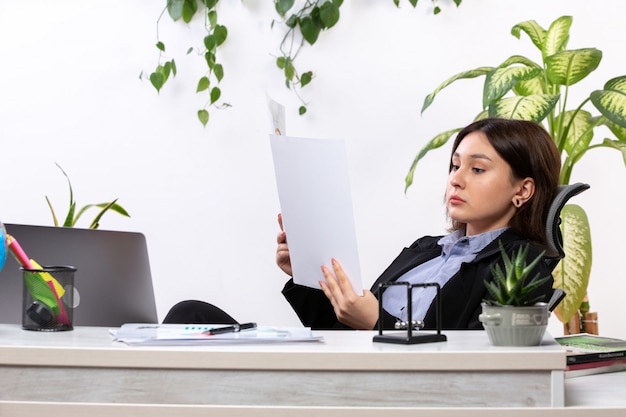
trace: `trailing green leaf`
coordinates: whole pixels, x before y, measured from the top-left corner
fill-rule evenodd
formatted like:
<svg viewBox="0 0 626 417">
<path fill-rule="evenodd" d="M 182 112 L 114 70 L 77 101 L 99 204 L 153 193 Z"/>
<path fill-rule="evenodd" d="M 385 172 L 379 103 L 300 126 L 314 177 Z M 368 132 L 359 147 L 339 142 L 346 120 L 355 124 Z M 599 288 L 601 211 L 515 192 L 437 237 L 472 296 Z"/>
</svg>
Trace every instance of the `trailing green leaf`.
<svg viewBox="0 0 626 417">
<path fill-rule="evenodd" d="M 206 109 L 202 109 L 197 112 L 197 116 L 199 120 L 202 124 L 205 127 L 209 120 L 209 113 Z"/>
<path fill-rule="evenodd" d="M 295 0 L 275 0 L 275 8 L 277 12 L 280 16 L 285 16 L 285 15 L 293 6 L 295 2 Z"/>
<path fill-rule="evenodd" d="M 210 96 L 211 104 L 215 103 L 219 99 L 221 95 L 221 91 L 219 87 L 214 87 L 211 91 Z"/>
<path fill-rule="evenodd" d="M 164 83 L 164 79 L 163 75 L 157 72 L 150 74 L 149 78 L 151 83 L 155 88 L 159 93 Z"/>
<path fill-rule="evenodd" d="M 215 64 L 213 68 L 213 72 L 218 82 L 219 82 L 223 79 L 224 75 L 224 72 L 222 64 Z"/>
<path fill-rule="evenodd" d="M 325 29 L 331 28 L 338 22 L 340 17 L 339 10 L 339 6 L 332 2 L 325 2 L 320 7 L 320 18 L 323 23 Z"/>
<path fill-rule="evenodd" d="M 411 186 L 413 182 L 414 172 L 418 163 L 430 150 L 438 148 L 442 146 L 447 143 L 450 138 L 461 130 L 461 128 L 457 128 L 441 133 L 434 138 L 425 145 L 416 156 L 413 162 L 405 179 L 405 192 Z"/>
<path fill-rule="evenodd" d="M 300 86 L 303 87 L 310 83 L 310 82 L 312 79 L 312 72 L 309 71 L 302 74 L 302 75 L 300 78 Z"/>
<path fill-rule="evenodd" d="M 159 52 L 158 68 L 147 76 L 142 70 L 140 78 L 148 78 L 158 94 L 167 82 L 170 75 L 176 75 L 175 63 L 165 56 L 165 44 L 159 37 L 158 29 L 161 17 L 167 12 L 173 21 L 181 20 L 189 25 L 197 14 L 204 14 L 203 23 L 205 27 L 202 38 L 203 51 L 198 51 L 198 55 L 204 58 L 208 72 L 199 77 L 196 87 L 196 94 L 210 90 L 209 105 L 219 108 L 231 107 L 229 103 L 218 103 L 216 98 L 221 97 L 221 90 L 209 87 L 221 82 L 224 76 L 223 66 L 218 60 L 218 51 L 228 38 L 228 28 L 220 23 L 217 8 L 220 0 L 166 0 L 166 4 L 157 21 L 157 39 L 156 46 Z M 295 64 L 295 60 L 304 44 L 314 45 L 323 31 L 336 26 L 340 19 L 340 8 L 343 4 L 343 0 L 302 0 L 295 9 L 296 0 L 273 0 L 276 12 L 287 29 L 286 33 L 279 46 L 281 55 L 276 59 L 276 64 L 284 76 L 286 88 L 293 90 L 302 104 L 297 110 L 300 115 L 305 114 L 307 108 L 304 101 L 299 94 L 299 89 L 311 83 L 314 77 L 312 71 L 300 73 Z M 205 127 L 209 119 L 207 108 L 198 112 L 198 118 Z M 434 7 L 433 13 L 438 14 L 441 10 L 436 0 L 431 0 Z M 418 0 L 408 0 L 409 4 L 415 8 Z M 453 0 L 457 8 L 463 0 Z M 189 47 L 186 54 L 190 54 L 195 48 Z M 400 5 L 399 0 L 392 0 L 396 6 Z M 272 29 L 277 21 L 271 21 Z"/>
<path fill-rule="evenodd" d="M 165 8 L 173 21 L 182 19 L 185 23 L 189 24 L 198 11 L 202 10 L 204 17 L 203 21 L 206 29 L 202 39 L 203 51 L 198 51 L 198 55 L 203 57 L 208 71 L 198 79 L 196 86 L 196 93 L 202 93 L 209 90 L 208 104 L 220 108 L 230 107 L 227 103 L 220 104 L 216 101 L 221 97 L 221 90 L 217 87 L 209 88 L 213 85 L 219 84 L 224 76 L 224 70 L 222 64 L 218 62 L 217 51 L 226 41 L 228 37 L 228 28 L 218 22 L 218 15 L 216 7 L 220 0 L 167 0 Z M 156 69 L 149 76 L 150 81 L 159 94 L 171 75 L 175 76 L 177 71 L 175 60 L 164 57 L 165 45 L 158 37 L 158 28 L 161 17 L 157 21 L 157 41 L 156 45 L 159 52 L 159 63 Z M 198 119 L 205 127 L 208 120 L 208 110 L 204 109 L 198 112 Z M 191 53 L 194 48 L 190 46 L 187 50 L 187 54 Z"/>
<path fill-rule="evenodd" d="M 311 16 L 305 16 L 299 20 L 299 25 L 302 35 L 307 42 L 312 45 L 316 42 L 318 38 L 322 28 L 315 23 Z"/>
<path fill-rule="evenodd" d="M 214 32 L 214 37 L 216 41 L 216 46 L 221 46 L 226 40 L 227 39 L 228 31 L 226 27 L 218 24 L 219 25 L 215 25 Z"/>
<path fill-rule="evenodd" d="M 294 62 L 305 42 L 311 45 L 316 44 L 322 32 L 335 26 L 340 19 L 340 8 L 343 4 L 343 0 L 305 0 L 294 10 L 294 0 L 274 0 L 275 8 L 288 30 L 280 45 L 281 56 L 276 61 L 277 67 L 283 72 L 286 87 L 293 90 L 303 104 L 305 103 L 298 94 L 298 90 L 311 82 L 313 78 L 311 71 L 300 74 Z M 441 9 L 437 6 L 437 0 L 432 0 L 434 7 L 434 14 L 439 13 Z M 299 106 L 299 115 L 306 114 L 306 105 Z M 408 0 L 414 8 L 417 4 L 417 0 Z M 458 7 L 462 1 L 454 0 L 454 4 Z M 395 5 L 399 7 L 401 1 L 393 0 Z"/>
<path fill-rule="evenodd" d="M 421 112 L 422 113 L 431 105 L 434 99 L 439 92 L 454 82 L 461 79 L 469 79 L 474 78 L 485 75 L 494 69 L 494 67 L 480 67 L 475 69 L 459 73 L 451 77 L 439 85 L 433 92 L 426 96 L 424 103 L 422 107 Z"/>
<path fill-rule="evenodd" d="M 199 81 L 196 90 L 196 92 L 199 92 L 204 91 L 209 88 L 210 82 L 208 78 L 209 77 L 202 77 Z"/>
</svg>

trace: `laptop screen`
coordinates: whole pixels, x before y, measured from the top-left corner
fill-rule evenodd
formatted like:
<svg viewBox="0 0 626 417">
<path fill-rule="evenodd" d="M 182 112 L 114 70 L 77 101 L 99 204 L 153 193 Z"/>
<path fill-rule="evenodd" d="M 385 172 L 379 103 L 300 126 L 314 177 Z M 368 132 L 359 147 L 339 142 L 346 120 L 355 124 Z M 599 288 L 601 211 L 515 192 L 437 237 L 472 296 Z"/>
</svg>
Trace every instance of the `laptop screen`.
<svg viewBox="0 0 626 417">
<path fill-rule="evenodd" d="M 41 265 L 49 266 L 70 265 L 76 268 L 75 285 L 79 298 L 74 300 L 73 324 L 77 326 L 99 326 L 118 327 L 125 323 L 154 323 L 158 321 L 147 248 L 145 237 L 142 233 L 13 224 L 5 224 L 7 233 L 15 238 L 28 256 Z M 0 272 L 0 322 L 22 324 L 22 272 L 19 265 L 9 254 L 4 267 Z"/>
</svg>

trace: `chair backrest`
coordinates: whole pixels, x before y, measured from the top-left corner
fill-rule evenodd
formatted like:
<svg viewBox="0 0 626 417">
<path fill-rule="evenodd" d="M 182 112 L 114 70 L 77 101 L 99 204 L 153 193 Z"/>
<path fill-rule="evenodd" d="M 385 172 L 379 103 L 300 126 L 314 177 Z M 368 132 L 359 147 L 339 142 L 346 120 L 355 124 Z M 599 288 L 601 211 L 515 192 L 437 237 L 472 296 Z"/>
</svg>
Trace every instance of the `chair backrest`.
<svg viewBox="0 0 626 417">
<path fill-rule="evenodd" d="M 545 261 L 552 271 L 560 260 L 565 257 L 562 235 L 560 230 L 561 216 L 560 218 L 561 210 L 570 198 L 590 188 L 589 184 L 581 183 L 574 183 L 576 184 L 562 185 L 559 186 L 559 191 L 552 203 L 549 210 L 546 226 L 546 252 L 544 256 Z"/>
</svg>

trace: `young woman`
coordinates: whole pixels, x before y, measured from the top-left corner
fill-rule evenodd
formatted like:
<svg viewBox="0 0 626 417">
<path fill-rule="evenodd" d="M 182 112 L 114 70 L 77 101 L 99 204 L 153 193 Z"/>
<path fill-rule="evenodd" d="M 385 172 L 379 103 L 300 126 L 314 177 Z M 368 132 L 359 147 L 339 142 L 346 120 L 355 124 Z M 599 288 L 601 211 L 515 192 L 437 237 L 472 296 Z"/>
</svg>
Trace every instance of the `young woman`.
<svg viewBox="0 0 626 417">
<path fill-rule="evenodd" d="M 355 293 L 339 261 L 333 258 L 331 266 L 321 266 L 325 279 L 320 282 L 321 290 L 297 285 L 290 278 L 282 292 L 304 325 L 316 329 L 375 329 L 381 319 L 384 329 L 393 329 L 397 321 L 407 321 L 408 309 L 412 308 L 412 319 L 423 321 L 425 328 L 435 328 L 434 288 L 413 288 L 413 306 L 407 306 L 406 285 L 391 286 L 383 291 L 383 314 L 380 318 L 377 294 L 379 284 L 388 282 L 437 283 L 441 286 L 442 329 L 479 329 L 483 326 L 478 319 L 483 299 L 487 296 L 484 281 L 492 279 L 491 268 L 501 260 L 499 241 L 510 255 L 523 245 L 531 244 L 527 259 L 531 260 L 540 254 L 546 238 L 545 233 L 548 209 L 557 192 L 560 169 L 560 155 L 552 139 L 541 125 L 527 121 L 489 118 L 472 123 L 458 134 L 452 148 L 445 198 L 448 216 L 451 222 L 450 233 L 444 236 L 426 236 L 419 239 L 401 253 L 362 296 Z M 183 301 L 172 308 L 164 321 L 171 323 L 232 323 L 236 321 L 217 307 L 200 301 Z M 292 275 L 287 238 L 279 215 L 280 232 L 277 237 L 276 263 L 286 274 Z M 552 271 L 540 261 L 531 275 L 549 276 Z M 552 292 L 552 279 L 536 292 L 547 300 Z"/>
<path fill-rule="evenodd" d="M 282 291 L 304 325 L 316 329 L 348 328 L 361 329 L 375 329 L 381 319 L 385 329 L 394 328 L 395 322 L 407 320 L 406 285 L 389 286 L 383 293 L 383 316 L 379 317 L 377 290 L 382 282 L 405 281 L 415 284 L 437 282 L 441 287 L 442 327 L 446 329 L 472 329 L 483 328 L 478 319 L 482 301 L 487 295 L 483 281 L 492 279 L 491 267 L 501 260 L 498 240 L 509 254 L 530 242 L 529 261 L 539 255 L 545 242 L 545 231 L 548 209 L 557 192 L 560 169 L 560 156 L 552 139 L 541 126 L 534 122 L 491 118 L 474 122 L 459 133 L 453 145 L 445 198 L 447 210 L 452 226 L 447 236 L 424 236 L 403 250 L 363 296 L 356 295 L 338 260 L 332 259 L 332 266 L 322 266 L 325 279 L 320 282 L 321 290 L 300 286 L 289 280 Z M 426 328 L 435 328 L 435 289 L 413 288 L 413 319 L 423 321 Z M 277 265 L 291 276 L 287 238 L 281 226 L 276 254 Z M 551 272 L 541 261 L 532 275 L 548 276 Z M 537 292 L 544 295 L 547 301 L 552 291 L 552 280 Z"/>
</svg>

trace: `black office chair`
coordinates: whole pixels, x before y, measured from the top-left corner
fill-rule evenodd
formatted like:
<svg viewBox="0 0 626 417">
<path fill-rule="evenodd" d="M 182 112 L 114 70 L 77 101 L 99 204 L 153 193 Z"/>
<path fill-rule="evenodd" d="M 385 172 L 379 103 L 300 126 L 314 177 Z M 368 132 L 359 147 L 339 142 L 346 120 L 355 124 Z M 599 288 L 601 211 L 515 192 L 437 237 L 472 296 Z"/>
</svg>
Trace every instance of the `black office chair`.
<svg viewBox="0 0 626 417">
<path fill-rule="evenodd" d="M 544 256 L 545 263 L 553 270 L 557 265 L 561 259 L 565 257 L 562 235 L 560 230 L 561 216 L 560 218 L 561 211 L 570 198 L 590 188 L 589 184 L 581 183 L 566 185 L 560 185 L 558 193 L 549 209 L 546 227 L 546 252 Z"/>
<path fill-rule="evenodd" d="M 174 305 L 169 311 L 163 321 L 163 324 L 240 324 L 235 319 L 218 307 L 212 304 L 203 301 L 195 300 L 184 300 Z"/>
<path fill-rule="evenodd" d="M 565 256 L 562 234 L 560 229 L 561 217 L 561 211 L 570 198 L 590 188 L 589 184 L 581 183 L 566 185 L 560 185 L 558 193 L 549 209 L 546 227 L 546 245 L 544 261 L 551 271 L 555 269 L 558 264 Z M 556 307 L 564 298 L 566 294 L 561 288 L 555 290 L 548 304 L 549 311 L 553 311 Z"/>
</svg>

